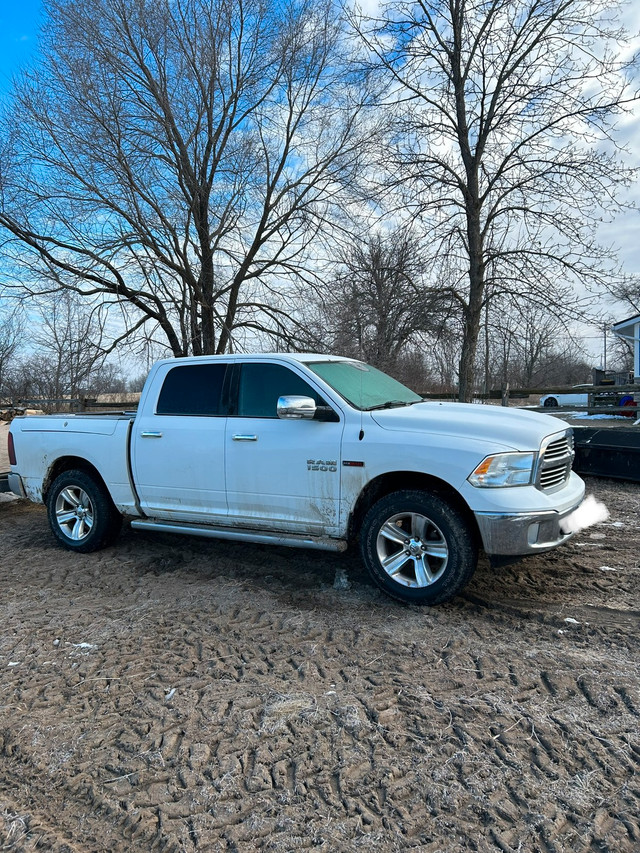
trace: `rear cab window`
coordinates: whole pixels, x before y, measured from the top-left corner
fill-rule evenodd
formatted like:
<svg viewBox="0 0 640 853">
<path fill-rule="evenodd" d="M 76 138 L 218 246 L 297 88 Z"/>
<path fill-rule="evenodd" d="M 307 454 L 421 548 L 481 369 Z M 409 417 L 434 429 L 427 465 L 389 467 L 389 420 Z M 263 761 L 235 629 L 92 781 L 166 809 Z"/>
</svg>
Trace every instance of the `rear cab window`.
<svg viewBox="0 0 640 853">
<path fill-rule="evenodd" d="M 172 367 L 165 377 L 156 406 L 156 415 L 199 416 L 219 417 L 227 415 L 224 392 L 227 363 L 206 363 L 204 364 L 189 364 Z"/>
</svg>

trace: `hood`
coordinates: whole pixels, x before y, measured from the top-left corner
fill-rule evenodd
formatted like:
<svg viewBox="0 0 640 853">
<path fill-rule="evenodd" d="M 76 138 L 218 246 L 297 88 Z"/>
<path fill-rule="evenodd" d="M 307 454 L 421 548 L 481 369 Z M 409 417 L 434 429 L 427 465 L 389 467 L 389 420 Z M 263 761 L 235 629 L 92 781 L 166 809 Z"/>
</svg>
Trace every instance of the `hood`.
<svg viewBox="0 0 640 853">
<path fill-rule="evenodd" d="M 543 438 L 554 433 L 563 432 L 568 429 L 566 424 L 553 417 L 538 413 L 487 405 L 454 403 L 425 402 L 406 407 L 371 411 L 371 417 L 381 428 L 392 431 L 419 432 L 487 441 L 497 450 L 503 449 L 525 451 L 538 449 Z"/>
</svg>

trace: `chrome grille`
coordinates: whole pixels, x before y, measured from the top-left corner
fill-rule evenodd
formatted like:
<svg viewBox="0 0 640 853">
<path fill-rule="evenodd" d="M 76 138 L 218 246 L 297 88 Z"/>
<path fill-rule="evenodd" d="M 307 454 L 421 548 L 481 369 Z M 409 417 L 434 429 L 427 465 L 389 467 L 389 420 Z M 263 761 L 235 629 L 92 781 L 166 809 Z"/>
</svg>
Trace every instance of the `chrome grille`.
<svg viewBox="0 0 640 853">
<path fill-rule="evenodd" d="M 573 430 L 569 430 L 562 435 L 549 437 L 542 442 L 538 464 L 536 482 L 538 488 L 545 491 L 549 491 L 562 487 L 569 477 L 574 456 Z"/>
</svg>

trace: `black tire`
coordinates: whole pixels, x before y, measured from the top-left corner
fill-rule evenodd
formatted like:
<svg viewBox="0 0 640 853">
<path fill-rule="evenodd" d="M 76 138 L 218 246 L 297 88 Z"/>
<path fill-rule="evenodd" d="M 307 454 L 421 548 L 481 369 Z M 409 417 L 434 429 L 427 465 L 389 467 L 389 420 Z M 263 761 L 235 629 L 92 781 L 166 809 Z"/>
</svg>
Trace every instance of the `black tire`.
<svg viewBox="0 0 640 853">
<path fill-rule="evenodd" d="M 557 407 L 558 405 L 558 401 L 557 399 L 553 397 L 548 397 L 544 402 L 543 406 L 546 407 Z"/>
<path fill-rule="evenodd" d="M 122 516 L 116 509 L 104 485 L 90 474 L 79 470 L 69 470 L 59 475 L 54 481 L 47 495 L 47 511 L 50 527 L 57 541 L 66 548 L 81 553 L 88 553 L 101 549 L 114 541 L 118 536 L 122 522 Z"/>
<path fill-rule="evenodd" d="M 421 491 L 406 490 L 393 493 L 376 502 L 365 516 L 360 537 L 361 552 L 364 563 L 376 584 L 389 596 L 407 603 L 432 605 L 441 603 L 452 598 L 469 582 L 476 568 L 478 556 L 477 536 L 462 513 L 440 496 Z"/>
</svg>

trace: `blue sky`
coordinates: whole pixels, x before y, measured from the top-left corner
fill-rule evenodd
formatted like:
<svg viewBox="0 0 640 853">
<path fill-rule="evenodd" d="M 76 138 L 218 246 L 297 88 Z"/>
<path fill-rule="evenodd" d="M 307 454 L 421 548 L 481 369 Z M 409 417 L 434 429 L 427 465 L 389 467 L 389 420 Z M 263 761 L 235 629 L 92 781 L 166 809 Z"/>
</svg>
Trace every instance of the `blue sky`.
<svg viewBox="0 0 640 853">
<path fill-rule="evenodd" d="M 0 0 L 0 99 L 8 93 L 12 76 L 37 55 L 38 32 L 42 13 L 42 0 Z M 640 273 L 640 217 L 637 211 L 620 214 L 612 224 L 602 224 L 598 230 L 601 242 L 615 247 L 627 271 L 636 275 Z M 633 117 L 626 120 L 621 130 L 620 141 L 631 149 L 631 162 L 640 167 L 640 152 L 638 144 L 640 137 L 640 107 Z M 640 4 L 635 0 L 627 6 L 624 22 L 631 33 L 637 33 L 640 29 Z M 361 4 L 370 11 L 378 6 L 379 0 L 360 0 Z M 637 199 L 640 194 L 640 188 L 636 183 L 628 194 L 633 199 Z M 599 330 L 588 330 L 586 334 L 599 338 Z M 633 46 L 636 50 L 640 47 L 640 38 L 636 36 Z M 615 319 L 621 319 L 614 308 Z M 623 315 L 626 309 L 620 308 Z"/>
<path fill-rule="evenodd" d="M 26 62 L 34 55 L 37 47 L 37 36 L 40 20 L 41 0 L 0 0 L 0 94 L 5 94 L 9 86 L 12 75 Z"/>
</svg>

